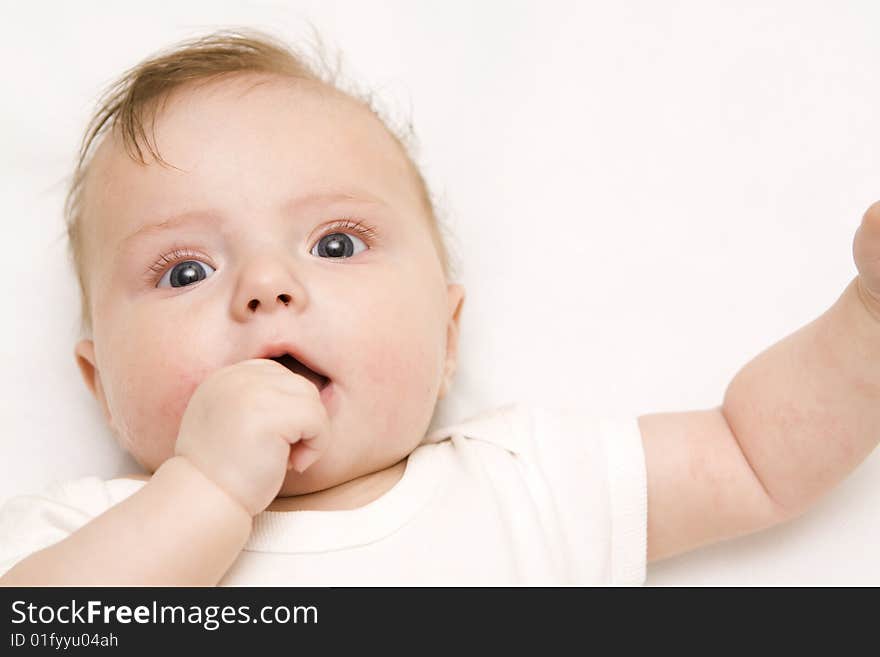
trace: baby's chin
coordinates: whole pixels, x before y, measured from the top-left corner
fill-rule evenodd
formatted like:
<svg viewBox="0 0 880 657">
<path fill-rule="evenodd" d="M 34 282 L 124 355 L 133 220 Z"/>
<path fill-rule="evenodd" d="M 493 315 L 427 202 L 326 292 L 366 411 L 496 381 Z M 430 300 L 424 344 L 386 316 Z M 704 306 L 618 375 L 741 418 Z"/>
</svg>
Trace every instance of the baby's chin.
<svg viewBox="0 0 880 657">
<path fill-rule="evenodd" d="M 294 470 L 289 471 L 276 498 L 266 510 L 273 511 L 319 510 L 346 510 L 359 508 L 377 499 L 390 489 L 402 478 L 407 462 L 406 457 L 386 467 L 380 467 L 372 472 L 348 474 L 328 471 L 329 462 L 323 470 L 317 467 L 320 461 L 315 463 L 303 473 L 298 473 Z"/>
<path fill-rule="evenodd" d="M 346 471 L 337 464 L 331 463 L 330 455 L 325 455 L 307 468 L 305 472 L 300 473 L 293 469 L 288 470 L 276 499 L 310 495 L 327 494 L 356 480 L 369 477 L 372 473 L 354 472 Z"/>
<path fill-rule="evenodd" d="M 292 469 L 288 471 L 277 496 L 277 498 L 305 495 L 335 487 L 349 480 L 344 477 L 331 477 L 329 472 L 320 472 L 315 463 L 303 473 L 299 473 Z"/>
<path fill-rule="evenodd" d="M 355 508 L 359 505 L 351 499 L 349 487 L 342 485 L 323 482 L 315 478 L 312 484 L 305 482 L 304 474 L 297 477 L 287 476 L 278 494 L 265 510 L 272 512 L 316 511 L 329 511 Z"/>
</svg>

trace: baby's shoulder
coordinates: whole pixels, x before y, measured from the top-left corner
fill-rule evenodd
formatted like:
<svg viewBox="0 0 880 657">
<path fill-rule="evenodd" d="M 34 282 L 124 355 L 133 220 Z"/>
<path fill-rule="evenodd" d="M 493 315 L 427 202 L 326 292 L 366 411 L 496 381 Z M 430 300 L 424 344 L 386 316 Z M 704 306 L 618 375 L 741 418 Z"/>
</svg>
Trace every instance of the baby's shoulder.
<svg viewBox="0 0 880 657">
<path fill-rule="evenodd" d="M 472 448 L 487 454 L 505 453 L 527 463 L 542 463 L 546 466 L 549 461 L 582 461 L 585 457 L 598 464 L 602 462 L 601 456 L 607 442 L 620 443 L 621 434 L 631 435 L 636 420 L 602 412 L 598 409 L 563 403 L 541 403 L 517 401 L 474 414 L 464 420 L 436 430 L 426 438 L 425 443 L 440 442 L 457 436 L 465 440 L 456 443 L 464 448 Z"/>
<path fill-rule="evenodd" d="M 514 453 L 521 452 L 523 419 L 529 410 L 526 405 L 519 403 L 511 403 L 472 414 L 465 419 L 452 423 L 448 423 L 430 432 L 422 442 L 426 444 L 443 442 L 450 438 L 457 437 L 502 447 Z"/>
</svg>

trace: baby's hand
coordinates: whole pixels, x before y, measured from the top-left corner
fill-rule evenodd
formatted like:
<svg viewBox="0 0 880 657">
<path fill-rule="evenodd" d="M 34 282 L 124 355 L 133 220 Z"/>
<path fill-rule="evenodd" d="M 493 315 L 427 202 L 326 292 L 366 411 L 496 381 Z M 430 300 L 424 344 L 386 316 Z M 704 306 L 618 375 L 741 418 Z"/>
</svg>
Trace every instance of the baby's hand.
<svg viewBox="0 0 880 657">
<path fill-rule="evenodd" d="M 859 292 L 870 313 L 880 321 L 880 202 L 876 202 L 867 209 L 861 224 L 855 235 L 853 245 L 853 254 L 859 273 Z"/>
<path fill-rule="evenodd" d="M 276 498 L 288 470 L 295 468 L 301 473 L 323 453 L 328 424 L 328 417 L 317 387 L 308 380 L 274 361 L 266 359 L 250 359 L 219 369 L 206 378 L 194 392 L 183 415 L 174 454 L 185 457 L 204 474 L 237 501 L 253 516 L 265 509 Z"/>
</svg>

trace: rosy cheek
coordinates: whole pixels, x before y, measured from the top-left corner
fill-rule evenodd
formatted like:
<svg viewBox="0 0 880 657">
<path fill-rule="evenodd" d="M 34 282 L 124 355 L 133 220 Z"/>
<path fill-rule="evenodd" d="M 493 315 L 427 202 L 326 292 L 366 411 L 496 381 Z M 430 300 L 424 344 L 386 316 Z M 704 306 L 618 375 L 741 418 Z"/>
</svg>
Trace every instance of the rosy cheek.
<svg viewBox="0 0 880 657">
<path fill-rule="evenodd" d="M 162 412 L 165 419 L 173 424 L 176 438 L 176 432 L 192 396 L 208 375 L 208 371 L 204 368 L 199 368 L 194 371 L 193 369 L 177 372 L 173 380 L 169 382 L 169 386 L 163 394 Z"/>
<path fill-rule="evenodd" d="M 375 340 L 365 345 L 363 371 L 366 376 L 368 385 L 384 396 L 404 393 L 411 398 L 420 392 L 426 390 L 436 374 L 437 355 L 430 345 L 421 340 L 404 339 L 399 336 L 392 340 Z"/>
<path fill-rule="evenodd" d="M 140 460 L 149 464 L 153 470 L 173 454 L 181 419 L 193 394 L 206 375 L 201 371 L 171 371 L 164 368 L 154 376 L 141 378 L 138 383 L 140 390 L 130 390 L 130 397 L 136 401 L 129 418 L 128 426 L 129 442 Z"/>
</svg>

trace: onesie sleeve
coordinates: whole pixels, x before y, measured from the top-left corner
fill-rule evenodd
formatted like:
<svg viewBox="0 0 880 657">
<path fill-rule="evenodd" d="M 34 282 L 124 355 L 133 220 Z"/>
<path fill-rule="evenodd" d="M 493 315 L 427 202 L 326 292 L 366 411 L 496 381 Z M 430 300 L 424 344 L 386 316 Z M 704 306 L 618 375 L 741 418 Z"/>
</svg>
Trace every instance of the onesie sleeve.
<svg viewBox="0 0 880 657">
<path fill-rule="evenodd" d="M 105 482 L 96 477 L 86 477 L 80 479 L 52 484 L 43 489 L 40 493 L 9 498 L 0 506 L 0 578 L 17 563 L 32 554 L 64 539 L 108 508 L 111 504 Z"/>
<path fill-rule="evenodd" d="M 570 567 L 570 580 L 582 584 L 639 585 L 645 582 L 647 558 L 647 480 L 641 434 L 636 418 L 594 414 L 571 406 L 530 406 L 531 426 L 530 439 L 525 442 L 549 492 L 550 522 L 554 522 Z"/>
<path fill-rule="evenodd" d="M 639 426 L 636 417 L 626 418 L 607 418 L 600 420 L 600 431 L 605 451 L 608 475 L 607 482 L 609 489 L 609 511 L 611 526 L 611 582 L 623 584 L 643 584 L 646 576 L 647 550 L 647 485 L 645 459 Z"/>
</svg>

